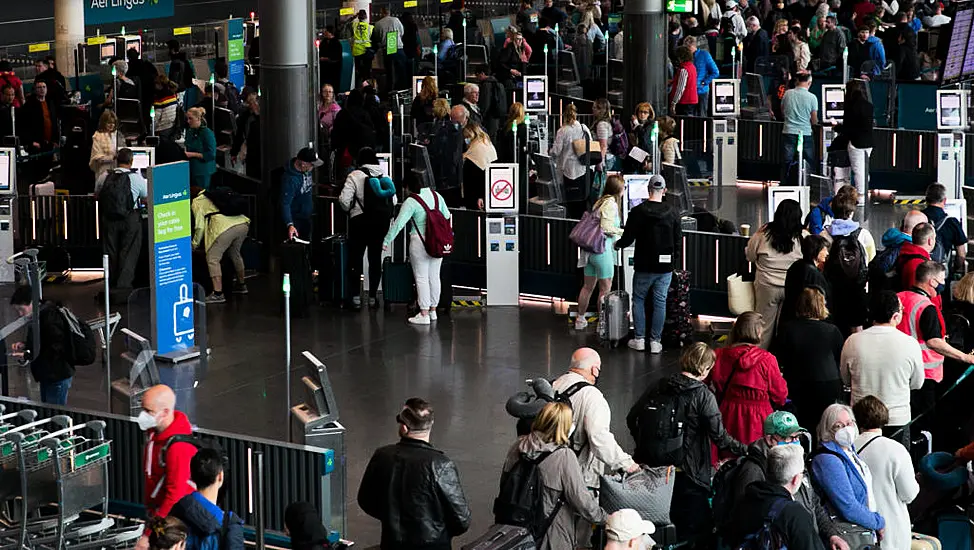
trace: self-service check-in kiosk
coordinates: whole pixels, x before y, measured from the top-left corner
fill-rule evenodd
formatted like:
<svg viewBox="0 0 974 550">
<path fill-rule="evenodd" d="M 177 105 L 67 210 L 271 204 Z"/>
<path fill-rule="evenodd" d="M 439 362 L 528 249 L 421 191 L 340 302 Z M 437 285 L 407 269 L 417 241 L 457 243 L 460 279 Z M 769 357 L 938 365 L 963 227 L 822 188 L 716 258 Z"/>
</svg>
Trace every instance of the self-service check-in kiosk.
<svg viewBox="0 0 974 550">
<path fill-rule="evenodd" d="M 487 272 L 487 290 L 486 305 L 491 306 L 517 306 L 519 302 L 519 257 L 518 188 L 519 169 L 517 163 L 493 163 L 486 168 L 485 217 L 487 244 L 486 266 Z"/>
<path fill-rule="evenodd" d="M 970 125 L 968 112 L 969 90 L 937 90 L 937 123 L 938 127 L 937 148 L 937 181 L 946 187 L 948 199 L 959 199 L 963 198 L 961 190 L 965 176 L 964 156 L 965 144 L 965 131 Z"/>
<path fill-rule="evenodd" d="M 113 38 L 116 43 L 116 50 L 121 53 L 116 54 L 121 58 L 126 57 L 129 50 L 134 48 L 141 56 L 142 50 L 142 37 L 138 35 L 125 35 L 123 30 L 123 34 Z"/>
<path fill-rule="evenodd" d="M 841 84 L 822 84 L 822 90 L 823 120 L 838 123 L 842 122 L 844 114 L 845 86 Z M 822 142 L 822 175 L 829 175 L 828 158 L 828 150 L 835 138 L 837 132 L 832 124 L 822 126 L 821 138 Z M 850 168 L 835 168 L 831 175 L 836 189 L 842 185 L 850 183 Z"/>
<path fill-rule="evenodd" d="M 632 174 L 623 176 L 625 183 L 625 189 L 623 209 L 623 224 L 627 221 L 631 210 L 649 198 L 650 182 L 653 174 Z M 633 285 L 635 247 L 631 246 L 621 249 L 621 263 L 623 267 L 623 289 L 629 292 L 631 300 Z"/>
<path fill-rule="evenodd" d="M 806 218 L 810 211 L 810 188 L 803 185 L 801 186 L 777 186 L 768 188 L 768 221 L 772 220 L 776 210 L 782 201 L 789 199 L 794 200 L 799 203 L 802 211 L 802 219 Z"/>
<path fill-rule="evenodd" d="M 715 185 L 736 185 L 738 171 L 737 166 L 738 158 L 737 121 L 740 111 L 740 81 L 736 79 L 714 79 L 711 84 L 711 107 L 714 118 L 713 122 L 714 180 Z"/>
<path fill-rule="evenodd" d="M 0 148 L 0 257 L 7 258 L 14 254 L 16 203 L 16 148 Z M 15 283 L 15 266 L 7 262 L 0 262 L 0 282 L 7 283 Z"/>
<path fill-rule="evenodd" d="M 155 159 L 155 147 L 128 147 L 133 154 L 132 170 L 146 170 L 156 164 Z"/>
</svg>

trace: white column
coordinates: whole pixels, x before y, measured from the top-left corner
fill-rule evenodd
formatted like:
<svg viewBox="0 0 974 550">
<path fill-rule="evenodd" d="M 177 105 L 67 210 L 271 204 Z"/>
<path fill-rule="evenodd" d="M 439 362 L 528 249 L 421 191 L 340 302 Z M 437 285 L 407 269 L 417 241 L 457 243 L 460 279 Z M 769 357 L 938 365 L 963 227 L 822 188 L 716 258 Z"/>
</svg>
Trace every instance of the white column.
<svg viewBox="0 0 974 550">
<path fill-rule="evenodd" d="M 55 41 L 56 61 L 58 69 L 70 82 L 75 72 L 75 54 L 78 44 L 83 42 L 85 29 L 84 14 L 84 0 L 55 0 Z"/>
</svg>

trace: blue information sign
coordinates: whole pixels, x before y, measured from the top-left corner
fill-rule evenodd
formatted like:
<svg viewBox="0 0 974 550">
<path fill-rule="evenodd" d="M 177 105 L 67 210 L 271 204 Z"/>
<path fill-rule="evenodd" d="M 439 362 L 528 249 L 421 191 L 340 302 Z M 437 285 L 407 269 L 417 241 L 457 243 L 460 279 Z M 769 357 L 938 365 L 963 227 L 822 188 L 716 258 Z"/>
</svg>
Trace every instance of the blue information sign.
<svg viewBox="0 0 974 550">
<path fill-rule="evenodd" d="M 149 172 L 150 220 L 150 248 L 152 323 L 155 347 L 159 355 L 166 355 L 193 347 L 195 343 L 194 309 L 191 254 L 191 226 L 189 164 L 185 161 L 151 167 Z"/>
<path fill-rule="evenodd" d="M 119 22 L 169 17 L 174 16 L 174 0 L 82 0 L 85 4 L 85 25 L 96 25 Z"/>
<path fill-rule="evenodd" d="M 228 78 L 239 90 L 243 89 L 245 85 L 244 26 L 244 19 L 231 19 L 227 21 L 227 46 Z"/>
</svg>

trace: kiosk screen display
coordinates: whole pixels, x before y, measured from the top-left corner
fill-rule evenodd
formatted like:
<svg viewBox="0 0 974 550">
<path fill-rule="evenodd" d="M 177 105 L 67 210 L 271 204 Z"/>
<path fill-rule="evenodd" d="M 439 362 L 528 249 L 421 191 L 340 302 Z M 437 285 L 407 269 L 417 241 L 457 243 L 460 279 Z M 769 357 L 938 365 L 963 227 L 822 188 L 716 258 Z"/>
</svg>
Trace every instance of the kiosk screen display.
<svg viewBox="0 0 974 550">
<path fill-rule="evenodd" d="M 939 96 L 938 114 L 939 113 L 938 127 L 943 129 L 960 128 L 964 128 L 964 122 L 961 117 L 962 109 L 961 101 L 963 97 L 960 93 L 942 92 Z"/>
<path fill-rule="evenodd" d="M 388 154 L 377 155 L 378 164 L 383 175 L 391 177 L 391 169 L 390 164 L 391 160 Z"/>
<path fill-rule="evenodd" d="M 844 90 L 838 87 L 834 88 L 830 87 L 824 91 L 824 117 L 826 120 L 831 119 L 842 120 L 844 113 Z"/>
<path fill-rule="evenodd" d="M 627 191 L 630 210 L 634 208 L 649 198 L 649 188 L 650 176 L 637 176 L 626 178 L 627 182 Z"/>
<path fill-rule="evenodd" d="M 420 93 L 422 89 L 422 84 L 425 77 L 423 76 L 413 76 L 413 98 L 417 97 Z"/>
<path fill-rule="evenodd" d="M 10 151 L 0 151 L 0 191 L 11 191 L 11 158 Z"/>
<path fill-rule="evenodd" d="M 145 170 L 149 168 L 151 164 L 151 157 L 149 151 L 132 151 L 133 155 L 133 159 L 132 168 L 134 169 Z"/>
<path fill-rule="evenodd" d="M 127 40 L 125 45 L 126 51 L 133 49 L 141 55 L 141 40 L 135 39 L 137 40 Z"/>
<path fill-rule="evenodd" d="M 114 41 L 110 42 L 106 42 L 100 46 L 100 56 L 102 60 L 107 60 L 116 55 L 116 45 Z"/>
<path fill-rule="evenodd" d="M 737 99 L 735 91 L 735 87 L 733 83 L 717 83 L 715 86 L 715 115 L 729 115 L 736 113 Z"/>
<path fill-rule="evenodd" d="M 525 78 L 525 107 L 527 111 L 545 111 L 547 108 L 547 98 L 546 81 L 545 77 L 533 77 L 529 76 Z"/>
</svg>

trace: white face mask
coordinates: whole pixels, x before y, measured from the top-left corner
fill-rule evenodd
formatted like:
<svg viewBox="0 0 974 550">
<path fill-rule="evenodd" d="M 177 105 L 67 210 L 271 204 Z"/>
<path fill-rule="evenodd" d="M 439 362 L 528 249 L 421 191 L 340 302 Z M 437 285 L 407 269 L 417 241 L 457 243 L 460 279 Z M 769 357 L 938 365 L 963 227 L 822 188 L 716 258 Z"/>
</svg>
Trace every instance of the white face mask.
<svg viewBox="0 0 974 550">
<path fill-rule="evenodd" d="M 856 426 L 847 426 L 838 430 L 835 435 L 835 440 L 840 446 L 850 448 L 853 446 L 855 440 L 858 438 L 859 434 L 858 430 Z"/>
<path fill-rule="evenodd" d="M 137 422 L 139 426 L 142 431 L 147 431 L 154 428 L 158 426 L 158 420 L 154 416 L 147 412 L 148 411 L 142 410 L 137 418 Z"/>
</svg>

